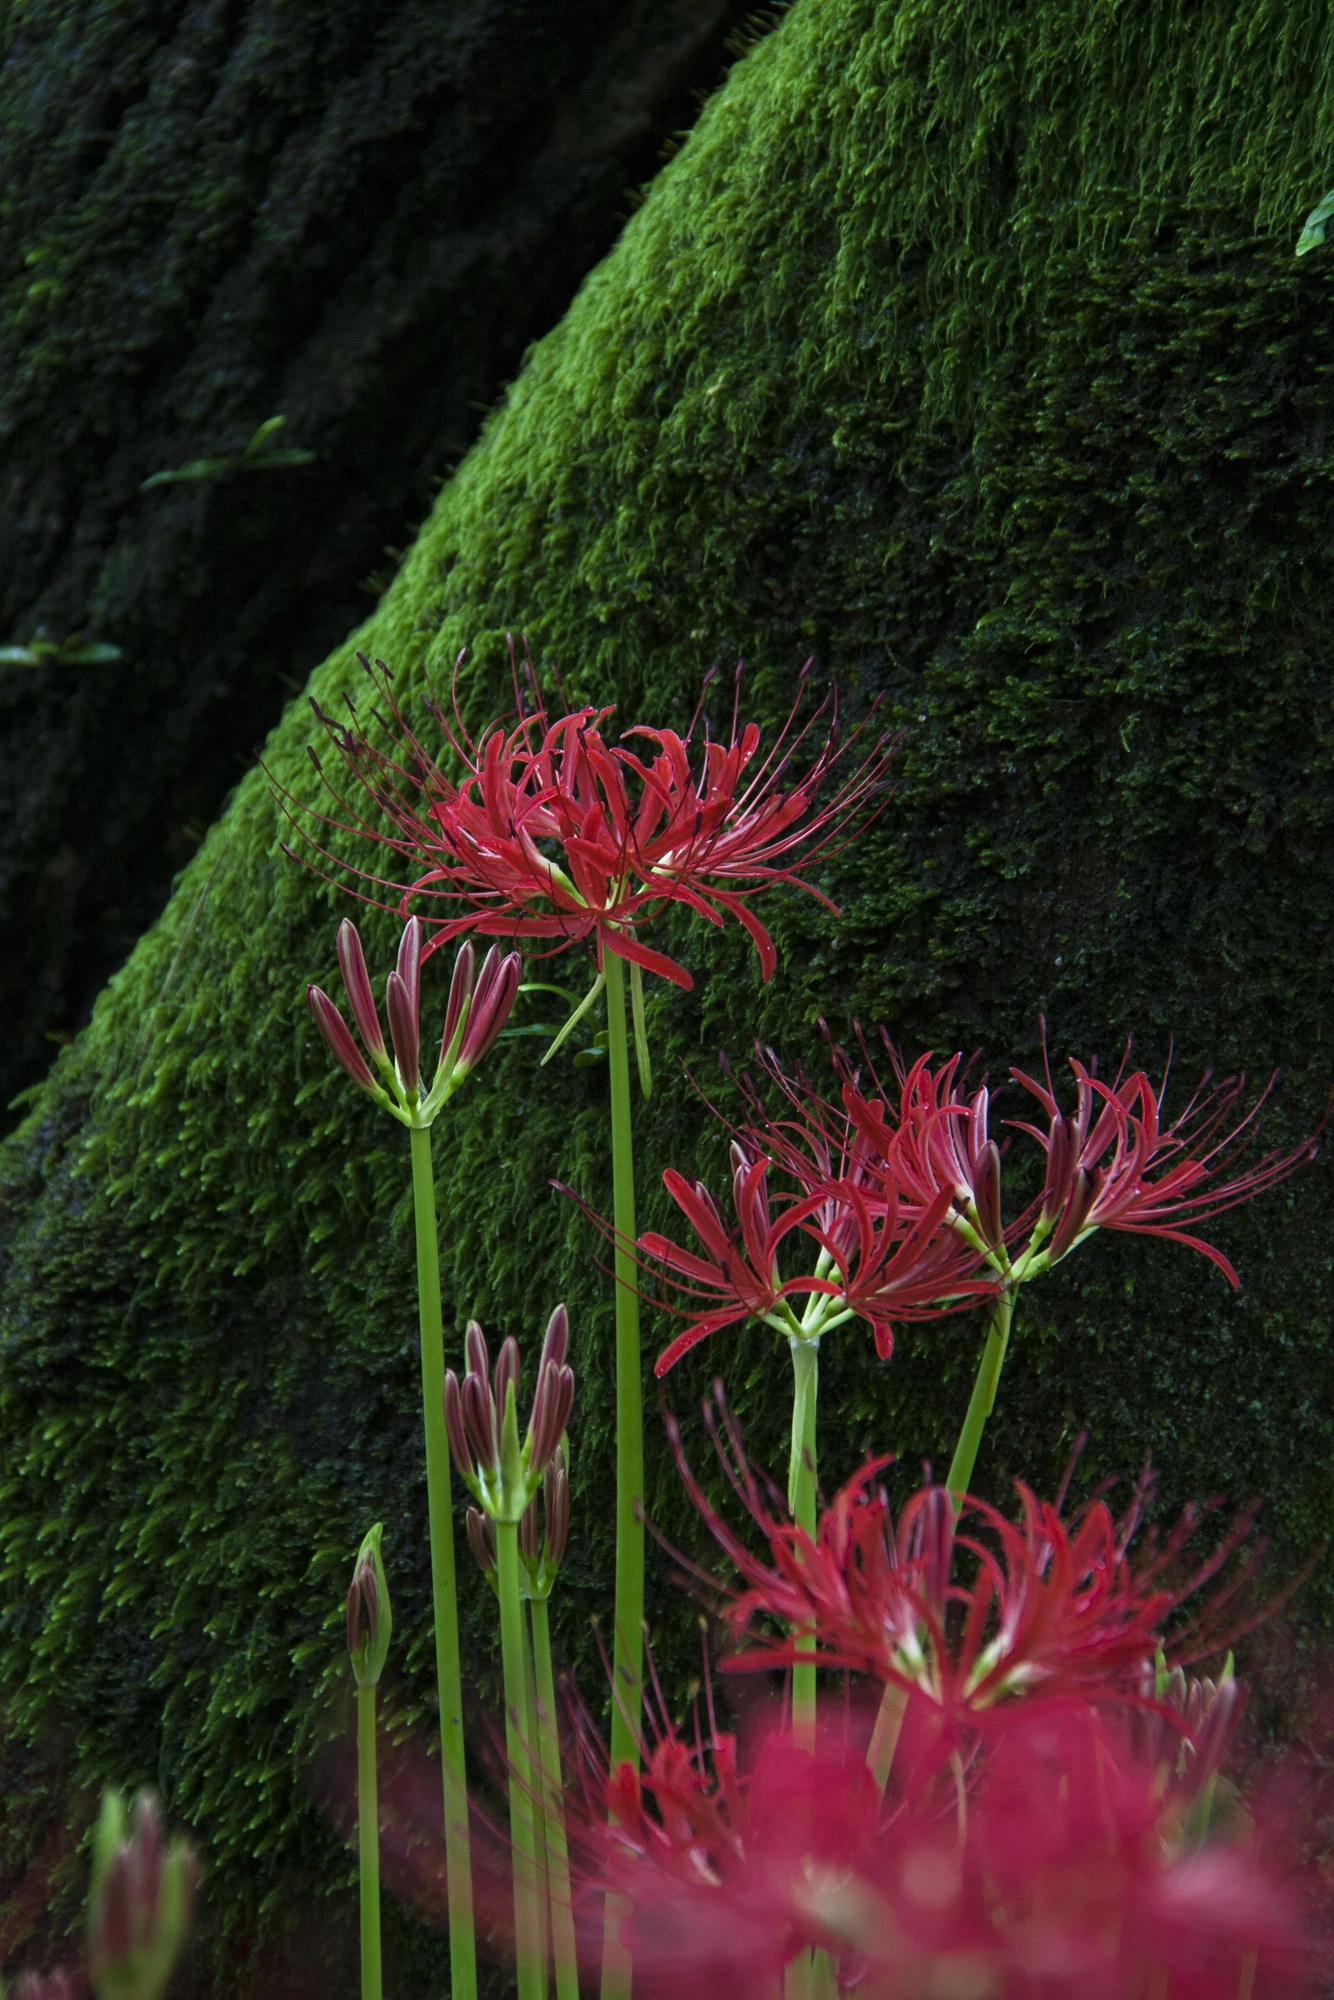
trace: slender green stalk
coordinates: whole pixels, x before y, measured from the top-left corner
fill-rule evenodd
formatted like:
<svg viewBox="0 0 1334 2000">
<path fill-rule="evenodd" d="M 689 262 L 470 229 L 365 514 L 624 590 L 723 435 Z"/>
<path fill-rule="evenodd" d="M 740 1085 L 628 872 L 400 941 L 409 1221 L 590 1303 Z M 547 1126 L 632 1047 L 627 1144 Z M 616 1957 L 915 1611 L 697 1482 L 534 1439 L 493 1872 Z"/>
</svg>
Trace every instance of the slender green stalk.
<svg viewBox="0 0 1334 2000">
<path fill-rule="evenodd" d="M 476 2000 L 477 1982 L 470 1846 L 462 1713 L 462 1691 L 451 1501 L 451 1468 L 443 1410 L 444 1367 L 438 1248 L 430 1130 L 414 1128 L 410 1131 L 416 1241 L 422 1384 L 434 1624 L 442 1759 L 452 2000 Z"/>
<path fill-rule="evenodd" d="M 534 1791 L 527 1737 L 527 1692 L 523 1610 L 519 1583 L 518 1526 L 514 1521 L 496 1521 L 497 1587 L 500 1609 L 513 1874 L 518 2000 L 541 2000 L 544 1984 L 540 1959 L 533 1815 Z"/>
<path fill-rule="evenodd" d="M 818 1390 L 818 1339 L 792 1339 L 790 1343 L 794 1372 L 794 1394 L 788 1492 L 789 1507 L 797 1524 L 814 1540 L 816 1529 L 816 1413 Z M 816 1667 L 812 1664 L 794 1664 L 792 1679 L 793 1740 L 800 1746 L 814 1748 L 816 1709 Z M 794 1646 L 800 1651 L 814 1653 L 816 1641 L 813 1631 L 794 1634 Z"/>
<path fill-rule="evenodd" d="M 616 1353 L 616 1530 L 612 1701 L 610 1757 L 612 1771 L 628 1761 L 637 1771 L 640 1760 L 640 1716 L 643 1667 L 644 1542 L 642 1399 L 639 1306 L 633 1250 L 636 1228 L 630 1079 L 623 962 L 608 949 L 603 954 L 607 1001 L 609 1082 L 612 1144 Z M 624 1911 L 618 1898 L 608 1898 L 604 1922 L 602 2000 L 626 2000 L 631 1988 L 631 1964 L 619 1938 Z"/>
<path fill-rule="evenodd" d="M 907 1707 L 908 1697 L 904 1689 L 891 1683 L 885 1687 L 868 1748 L 866 1762 L 882 1797 L 887 1783 Z"/>
<path fill-rule="evenodd" d="M 964 1422 L 945 1483 L 960 1504 L 968 1492 L 985 1423 L 993 1408 L 1010 1332 L 1014 1305 L 1014 1293 L 1006 1289 L 994 1301 L 985 1344 Z"/>
<path fill-rule="evenodd" d="M 381 1962 L 378 1805 L 376 1749 L 376 1687 L 372 1684 L 358 1686 L 357 1697 L 359 1886 L 360 1899 L 361 2000 L 381 2000 L 382 1985 Z"/>
<path fill-rule="evenodd" d="M 638 1768 L 640 1750 L 638 1722 L 641 1698 L 644 1567 L 642 1393 L 638 1295 L 633 1247 L 637 1235 L 635 1205 L 630 1079 L 623 962 L 608 950 L 605 954 L 612 1151 L 616 1340 L 616 1517 L 614 1671 L 615 1695 L 612 1714 L 610 1755 L 613 1770 L 624 1761 Z"/>
<path fill-rule="evenodd" d="M 548 1878 L 545 1813 L 541 1796 L 542 1776 L 535 1763 L 538 1751 L 538 1728 L 534 1652 L 529 1626 L 529 1616 L 521 1607 L 524 1659 L 524 1734 L 528 1752 L 532 1785 L 530 1804 L 534 1827 L 534 1893 L 537 1936 L 538 1990 L 542 2000 L 547 2000 L 547 1971 L 550 1955 Z M 529 1611 L 535 1609 L 530 1600 Z"/>
<path fill-rule="evenodd" d="M 537 1741 L 542 1767 L 542 1801 L 557 2000 L 579 2000 L 577 1957 L 573 1920 L 567 1842 L 562 1799 L 562 1776 L 547 1600 L 533 1599 L 531 1609 L 537 1707 Z"/>
</svg>

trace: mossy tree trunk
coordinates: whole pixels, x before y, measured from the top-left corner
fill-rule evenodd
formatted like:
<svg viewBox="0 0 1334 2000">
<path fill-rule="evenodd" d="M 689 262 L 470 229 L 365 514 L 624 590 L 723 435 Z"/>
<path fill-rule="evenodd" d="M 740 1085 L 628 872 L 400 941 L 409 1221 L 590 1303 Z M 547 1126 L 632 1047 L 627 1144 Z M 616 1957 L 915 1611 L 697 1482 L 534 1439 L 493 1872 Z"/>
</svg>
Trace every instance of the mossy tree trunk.
<svg viewBox="0 0 1334 2000">
<path fill-rule="evenodd" d="M 619 700 L 624 721 L 685 722 L 708 669 L 749 660 L 744 709 L 774 722 L 808 653 L 854 711 L 877 690 L 906 734 L 893 806 L 829 873 L 839 919 L 805 899 L 771 905 L 782 964 L 766 990 L 737 938 L 670 931 L 696 992 L 650 996 L 662 1077 L 762 1038 L 819 1069 L 817 1019 L 885 1021 L 908 1048 L 983 1047 L 998 1085 L 1010 1060 L 1034 1067 L 1043 1012 L 1055 1053 L 1164 1062 L 1173 1038 L 1184 1093 L 1204 1066 L 1287 1066 L 1269 1136 L 1310 1129 L 1326 1097 L 1334 1045 L 1334 711 L 1329 688 L 1334 270 L 1320 253 L 1293 264 L 1295 231 L 1328 180 L 1334 29 L 1315 0 L 1259 16 L 1219 0 L 1134 0 L 1115 9 L 934 0 L 802 0 L 731 77 L 456 474 L 357 644 L 391 661 L 405 703 L 472 644 L 461 698 L 479 720 L 504 692 L 504 630 L 523 627 L 576 699 Z M 325 1727 L 342 1569 L 366 1518 L 385 1519 L 408 1696 L 430 1690 L 423 1480 L 416 1438 L 406 1153 L 333 1069 L 303 1009 L 306 980 L 331 981 L 338 897 L 279 851 L 286 825 L 252 774 L 5 1151 L 2 1686 L 17 1730 L 72 1715 L 85 1775 L 159 1776 L 212 1845 L 211 1898 L 228 1935 L 278 1882 L 294 1908 L 334 1854 L 302 1784 Z M 1091 1429 L 1085 1478 L 1158 1461 L 1167 1495 L 1265 1492 L 1280 1566 L 1330 1532 L 1334 1419 L 1333 1226 L 1324 1164 L 1215 1227 L 1244 1291 L 1180 1247 L 1100 1239 L 1065 1266 L 1017 1328 L 977 1475 L 998 1498 L 1014 1473 L 1053 1486 L 1075 1429 Z M 610 1292 L 580 1217 L 543 1190 L 557 1174 L 609 1212 L 604 1074 L 505 1044 L 436 1130 L 449 1341 L 469 1315 L 530 1340 L 558 1296 L 569 1299 L 578 1366 L 572 1555 L 554 1608 L 562 1647 L 590 1666 L 587 1614 L 607 1610 L 612 1416 Z M 887 1366 L 858 1327 L 824 1343 L 820 1472 L 831 1486 L 873 1445 L 944 1466 L 965 1406 L 982 1329 L 966 1319 L 904 1336 Z M 759 1459 L 782 1469 L 787 1372 L 754 1329 L 705 1342 L 668 1384 L 683 1417 L 720 1369 Z M 725 1149 L 688 1094 L 662 1088 L 636 1118 L 647 1228 L 664 1222 L 657 1173 L 669 1163 L 719 1182 Z M 661 1564 L 649 1578 L 648 1613 L 669 1690 L 697 1670 L 693 1616 Z M 310 712 L 296 702 L 268 743 L 270 768 L 310 798 Z M 693 1532 L 651 1424 L 647 1505 L 678 1546 Z M 312 677 L 326 707 L 359 681 L 350 641 Z M 492 1615 L 474 1578 L 468 1654 L 485 1681 Z M 385 963 L 393 926 L 369 923 L 371 956 Z M 1327 1570 L 1305 1600 L 1328 1609 Z"/>
<path fill-rule="evenodd" d="M 746 8 L 736 0 L 318 0 L 13 2 L 0 10 L 0 645 L 104 646 L 119 659 L 0 664 L 0 1107 L 42 1072 L 144 928 L 284 705 L 324 654 L 366 615 L 500 388 L 609 244 L 664 144 L 718 79 Z M 145 478 L 204 459 L 236 459 L 261 422 L 286 417 L 271 446 L 312 452 L 306 466 L 269 465 L 141 491 Z"/>
</svg>

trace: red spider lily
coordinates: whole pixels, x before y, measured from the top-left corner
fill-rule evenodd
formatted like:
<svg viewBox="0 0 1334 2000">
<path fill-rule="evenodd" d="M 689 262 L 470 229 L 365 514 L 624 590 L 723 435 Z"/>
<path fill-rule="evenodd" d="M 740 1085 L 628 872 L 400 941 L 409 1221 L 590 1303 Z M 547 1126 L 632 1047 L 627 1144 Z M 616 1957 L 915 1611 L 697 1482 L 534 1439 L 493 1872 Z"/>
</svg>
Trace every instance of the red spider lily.
<svg viewBox="0 0 1334 2000">
<path fill-rule="evenodd" d="M 862 1672 L 927 1700 L 941 1717 L 940 1755 L 997 1706 L 1031 1693 L 1142 1704 L 1155 1698 L 1145 1683 L 1146 1664 L 1165 1652 L 1183 1665 L 1220 1649 L 1256 1620 L 1237 1620 L 1234 1610 L 1264 1551 L 1260 1543 L 1195 1617 L 1165 1640 L 1165 1623 L 1223 1569 L 1253 1530 L 1256 1508 L 1245 1510 L 1211 1555 L 1180 1583 L 1168 1580 L 1206 1511 L 1190 1506 L 1165 1538 L 1149 1537 L 1136 1561 L 1128 1554 L 1153 1484 L 1146 1474 L 1119 1522 L 1096 1496 L 1069 1521 L 1017 1481 L 1022 1517 L 1017 1524 L 979 1500 L 964 1505 L 988 1539 L 958 1531 L 951 1491 L 929 1484 L 912 1496 L 895 1523 L 877 1476 L 889 1459 L 869 1460 L 821 1513 L 815 1539 L 767 1503 L 717 1385 L 706 1418 L 732 1484 L 767 1545 L 767 1557 L 756 1556 L 711 1506 L 685 1460 L 675 1422 L 667 1420 L 673 1451 L 691 1499 L 741 1579 L 724 1612 L 736 1635 L 752 1633 L 757 1619 L 771 1616 L 791 1632 L 813 1633 L 822 1663 Z M 792 1663 L 794 1643 L 784 1635 L 726 1662 L 732 1670 Z M 951 1581 L 956 1546 L 968 1551 L 977 1566 L 969 1588 Z"/>
<path fill-rule="evenodd" d="M 733 1143 L 733 1192 L 736 1227 L 729 1228 L 705 1186 L 668 1170 L 663 1183 L 694 1230 L 703 1254 L 686 1249 L 658 1232 L 646 1232 L 637 1243 L 638 1254 L 685 1298 L 715 1302 L 701 1307 L 671 1307 L 691 1322 L 660 1354 L 654 1370 L 661 1378 L 685 1352 L 711 1333 L 752 1316 L 796 1337 L 812 1338 L 854 1315 L 869 1323 L 882 1359 L 892 1352 L 894 1322 L 934 1318 L 963 1309 L 997 1292 L 995 1281 L 978 1275 L 978 1252 L 946 1225 L 952 1197 L 946 1192 L 923 1211 L 910 1209 L 887 1179 L 874 1189 L 853 1178 L 810 1178 L 805 1192 L 772 1215 L 767 1188 L 770 1159 L 750 1156 L 741 1143 Z M 783 1279 L 778 1266 L 778 1249 L 797 1230 L 820 1246 L 816 1272 Z M 827 1301 L 825 1308 L 799 1322 L 788 1301 L 798 1297 Z"/>
<path fill-rule="evenodd" d="M 608 1784 L 609 1819 L 589 1813 L 583 1835 L 589 1885 L 621 1897 L 629 1910 L 621 1934 L 635 1956 L 635 1991 L 712 2000 L 772 2000 L 785 1968 L 803 1949 L 820 1948 L 834 1959 L 840 1985 L 879 2000 L 925 2000 L 938 1995 L 982 1996 L 988 2000 L 1114 2000 L 1235 2000 L 1239 1991 L 1292 1995 L 1304 1989 L 1312 1955 L 1291 1887 L 1241 1843 L 1184 1848 L 1161 1798 L 1156 1767 L 1129 1754 L 1113 1729 L 1089 1711 L 1034 1700 L 946 1799 L 928 1787 L 882 1818 L 877 1790 L 860 1761 L 827 1746 L 811 1755 L 774 1733 L 746 1777 L 737 1776 L 729 1740 L 714 1738 L 712 1759 L 670 1733 L 648 1756 L 642 1781 L 624 1766 Z"/>
<path fill-rule="evenodd" d="M 523 714 L 513 729 L 493 728 L 477 740 L 434 699 L 426 710 L 465 774 L 460 784 L 449 778 L 394 705 L 387 667 L 377 661 L 377 688 L 391 711 L 397 754 L 380 749 L 365 733 L 350 702 L 351 727 L 315 711 L 338 752 L 390 823 L 384 833 L 333 792 L 350 821 L 315 818 L 378 839 L 418 871 L 406 887 L 356 868 L 349 871 L 374 890 L 393 889 L 392 907 L 403 912 L 412 898 L 424 899 L 434 936 L 426 952 L 463 932 L 554 941 L 553 950 L 592 938 L 600 962 L 604 948 L 689 990 L 693 982 L 682 966 L 639 941 L 639 931 L 675 901 L 719 926 L 729 914 L 744 926 L 756 946 L 766 981 L 777 963 L 772 940 L 749 906 L 752 898 L 777 883 L 795 884 L 834 908 L 803 873 L 834 850 L 840 837 L 882 790 L 896 741 L 881 735 L 825 804 L 817 805 L 819 791 L 862 731 L 841 742 L 834 696 L 802 728 L 795 725 L 806 681 L 773 748 L 759 762 L 760 730 L 749 723 L 725 743 L 706 740 L 695 770 L 691 769 L 692 735 L 637 726 L 609 745 L 602 731 L 613 710 L 587 707 L 551 720 L 543 709 Z M 808 735 L 827 717 L 827 731 L 808 770 L 796 777 L 792 765 Z M 643 756 L 627 745 L 631 737 L 651 746 Z"/>
<path fill-rule="evenodd" d="M 1039 1226 L 1052 1235 L 1042 1254 L 1045 1266 L 1057 1262 L 1095 1229 L 1104 1228 L 1164 1237 L 1202 1252 L 1238 1287 L 1239 1277 L 1224 1254 L 1190 1231 L 1190 1226 L 1230 1209 L 1282 1179 L 1315 1156 L 1320 1129 L 1291 1149 L 1270 1151 L 1243 1173 L 1231 1173 L 1239 1154 L 1252 1142 L 1257 1119 L 1278 1072 L 1244 1116 L 1224 1130 L 1245 1089 L 1245 1076 L 1230 1077 L 1213 1086 L 1208 1072 L 1182 1114 L 1168 1127 L 1160 1121 L 1167 1076 L 1157 1091 L 1142 1069 L 1107 1085 L 1072 1058 L 1077 1101 L 1072 1114 L 1061 1113 L 1048 1071 L 1044 1085 L 1016 1069 L 1010 1074 L 1043 1105 L 1049 1129 L 1014 1121 L 1042 1145 L 1048 1158 Z"/>
</svg>

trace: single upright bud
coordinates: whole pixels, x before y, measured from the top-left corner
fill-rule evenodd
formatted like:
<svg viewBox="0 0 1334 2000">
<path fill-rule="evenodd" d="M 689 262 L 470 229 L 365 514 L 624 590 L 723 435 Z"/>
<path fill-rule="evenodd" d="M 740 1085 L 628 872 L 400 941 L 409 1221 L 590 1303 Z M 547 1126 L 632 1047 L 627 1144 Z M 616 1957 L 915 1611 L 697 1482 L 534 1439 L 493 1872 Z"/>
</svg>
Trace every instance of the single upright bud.
<svg viewBox="0 0 1334 2000">
<path fill-rule="evenodd" d="M 466 1528 L 469 1545 L 477 1564 L 489 1581 L 494 1581 L 497 1570 L 497 1555 L 494 1525 L 489 1516 L 477 1508 L 469 1507 L 466 1512 Z"/>
<path fill-rule="evenodd" d="M 955 1496 L 947 1487 L 933 1484 L 922 1489 L 911 1523 L 907 1540 L 907 1561 L 914 1574 L 913 1587 L 923 1607 L 941 1628 L 945 1623 L 954 1553 L 956 1522 Z"/>
<path fill-rule="evenodd" d="M 347 1643 L 354 1676 L 358 1686 L 375 1686 L 380 1679 L 388 1653 L 392 1629 L 392 1613 L 381 1553 L 382 1524 L 377 1523 L 366 1535 L 360 1548 L 347 1598 Z"/>
<path fill-rule="evenodd" d="M 533 1474 L 542 1471 L 551 1459 L 567 1426 L 574 1395 L 574 1373 L 564 1361 L 568 1346 L 568 1320 L 563 1303 L 551 1315 L 545 1336 L 528 1435 L 528 1462 Z"/>
<path fill-rule="evenodd" d="M 411 1097 L 416 1095 L 420 1073 L 420 924 L 415 916 L 405 926 L 395 971 L 389 974 L 386 989 L 386 1003 L 399 1078 L 404 1091 Z"/>
<path fill-rule="evenodd" d="M 564 1449 L 558 1447 L 544 1474 L 543 1491 L 545 1526 L 544 1564 L 553 1572 L 559 1568 L 566 1550 L 570 1521 L 569 1491 Z"/>
<path fill-rule="evenodd" d="M 379 1018 L 359 936 L 352 921 L 345 919 L 339 928 L 336 944 L 338 961 L 354 1019 L 366 1049 L 376 1061 L 384 1063 L 388 1060 Z"/>
<path fill-rule="evenodd" d="M 475 964 L 474 948 L 470 940 L 465 940 L 456 956 L 448 999 L 442 1036 L 439 1067 L 445 1064 L 462 1016 L 465 1003 L 470 1003 L 473 991 Z"/>
<path fill-rule="evenodd" d="M 1084 1230 L 1101 1189 L 1103 1178 L 1102 1170 L 1097 1168 L 1087 1171 L 1077 1167 L 1072 1177 L 1066 1202 L 1047 1252 L 1053 1264 L 1066 1254 Z"/>
<path fill-rule="evenodd" d="M 1047 1169 L 1044 1188 L 1042 1217 L 1049 1224 L 1054 1224 L 1066 1200 L 1075 1163 L 1075 1147 L 1071 1121 L 1057 1112 L 1052 1119 L 1047 1140 Z"/>
<path fill-rule="evenodd" d="M 369 1092 L 378 1090 L 375 1078 L 357 1046 L 345 1021 L 336 1005 L 322 989 L 310 984 L 307 988 L 308 1003 L 317 1026 L 331 1054 L 342 1069 L 359 1087 Z"/>
<path fill-rule="evenodd" d="M 88 1953 L 89 1971 L 99 2000 L 159 2000 L 186 1939 L 197 1869 L 191 1846 L 178 1838 L 164 1852 L 159 1808 L 154 1794 L 141 1790 L 128 1814 L 121 1794 L 111 1788 L 104 1793 L 100 1815 L 94 1830 Z"/>
<path fill-rule="evenodd" d="M 522 963 L 517 953 L 510 953 L 502 959 L 496 947 L 492 947 L 482 965 L 472 997 L 472 1004 L 454 1070 L 455 1077 L 460 1079 L 477 1066 L 492 1047 L 508 1020 L 517 994 Z"/>
<path fill-rule="evenodd" d="M 998 1248 L 1004 1239 L 1001 1204 L 1001 1154 L 994 1140 L 987 1140 L 979 1149 L 974 1173 L 973 1196 L 980 1235 L 990 1248 Z"/>
</svg>

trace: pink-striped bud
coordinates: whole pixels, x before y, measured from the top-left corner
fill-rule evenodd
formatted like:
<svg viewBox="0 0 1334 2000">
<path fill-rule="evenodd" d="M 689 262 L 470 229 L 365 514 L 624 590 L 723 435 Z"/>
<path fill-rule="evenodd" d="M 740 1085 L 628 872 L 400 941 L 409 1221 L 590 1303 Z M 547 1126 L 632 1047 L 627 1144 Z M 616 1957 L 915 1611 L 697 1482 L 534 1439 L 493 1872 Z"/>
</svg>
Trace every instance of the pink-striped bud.
<svg viewBox="0 0 1334 2000">
<path fill-rule="evenodd" d="M 1042 1214 L 1047 1223 L 1053 1223 L 1064 1205 L 1075 1165 L 1075 1148 L 1071 1122 L 1058 1112 L 1052 1119 L 1047 1146 L 1047 1167 Z"/>
<path fill-rule="evenodd" d="M 466 1530 L 470 1548 L 479 1567 L 488 1578 L 494 1576 L 498 1566 L 494 1526 L 490 1518 L 480 1510 L 469 1506 L 466 1512 Z"/>
<path fill-rule="evenodd" d="M 386 986 L 386 1000 L 391 1036 L 400 1079 L 405 1091 L 412 1094 L 417 1089 L 419 1078 L 419 1016 L 412 1003 L 410 987 L 396 969 L 389 974 Z"/>
<path fill-rule="evenodd" d="M 992 1249 L 999 1247 L 1003 1240 L 1003 1228 L 1001 1204 L 1001 1156 L 997 1143 L 988 1139 L 979 1149 L 974 1173 L 973 1194 L 980 1236 Z"/>
<path fill-rule="evenodd" d="M 456 1074 L 467 1074 L 478 1065 L 494 1044 L 509 1018 L 518 990 L 521 966 L 519 955 L 513 952 L 501 960 L 496 947 L 492 947 L 483 963 L 473 994 L 472 1005 L 456 1065 Z"/>
<path fill-rule="evenodd" d="M 319 987 L 312 985 L 307 988 L 308 1003 L 317 1026 L 333 1058 L 356 1085 L 372 1093 L 377 1087 L 368 1065 L 353 1039 L 349 1028 L 336 1005 Z"/>
<path fill-rule="evenodd" d="M 506 1338 L 502 1344 L 494 1370 L 494 1403 L 497 1425 L 503 1425 L 509 1388 L 513 1386 L 517 1398 L 521 1361 L 517 1341 L 511 1336 Z"/>
<path fill-rule="evenodd" d="M 482 1328 L 476 1320 L 469 1320 L 465 1335 L 465 1348 L 469 1373 L 479 1376 L 485 1381 L 489 1379 L 490 1373 L 489 1353 Z"/>
<path fill-rule="evenodd" d="M 339 928 L 336 945 L 338 960 L 353 1016 L 366 1048 L 376 1059 L 387 1059 L 383 1036 L 359 935 L 351 921 L 345 919 Z"/>
<path fill-rule="evenodd" d="M 550 1570 L 558 1568 L 563 1559 L 568 1539 L 570 1512 L 568 1480 L 563 1451 L 558 1449 L 544 1474 L 543 1491 L 545 1519 L 545 1561 Z"/>
<path fill-rule="evenodd" d="M 547 1465 L 556 1451 L 567 1426 L 574 1395 L 574 1373 L 568 1366 L 550 1363 L 540 1373 L 529 1429 L 529 1469 L 534 1475 Z"/>
<path fill-rule="evenodd" d="M 554 1309 L 549 1318 L 539 1359 L 539 1378 L 548 1365 L 560 1366 L 565 1362 L 568 1349 L 568 1316 L 566 1307 L 562 1302 Z"/>
<path fill-rule="evenodd" d="M 449 993 L 441 1045 L 440 1062 L 444 1061 L 454 1037 L 465 1002 L 473 993 L 475 957 L 472 941 L 465 941 L 456 957 Z"/>
<path fill-rule="evenodd" d="M 541 1552 L 541 1536 L 539 1526 L 537 1496 L 535 1492 L 518 1523 L 517 1538 L 519 1554 L 527 1563 L 536 1563 Z"/>
<path fill-rule="evenodd" d="M 1102 1175 L 1098 1168 L 1088 1172 L 1078 1167 L 1072 1178 L 1066 1203 L 1048 1250 L 1051 1262 L 1055 1263 L 1068 1251 L 1084 1229 L 1101 1187 Z"/>
<path fill-rule="evenodd" d="M 489 1385 L 484 1377 L 469 1372 L 461 1386 L 461 1398 L 463 1421 L 467 1440 L 478 1463 L 487 1468 L 493 1467 L 499 1460 L 499 1437 L 495 1410 Z"/>
<path fill-rule="evenodd" d="M 420 1017 L 421 926 L 417 917 L 413 916 L 407 920 L 401 939 L 397 956 L 396 969 L 405 986 L 414 1021 Z"/>
<path fill-rule="evenodd" d="M 462 1392 L 457 1378 L 452 1370 L 446 1370 L 443 1388 L 443 1412 L 450 1451 L 461 1477 L 468 1482 L 474 1477 L 475 1469 L 464 1420 Z"/>
</svg>

